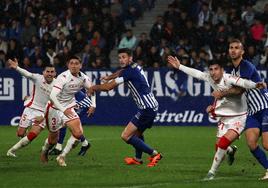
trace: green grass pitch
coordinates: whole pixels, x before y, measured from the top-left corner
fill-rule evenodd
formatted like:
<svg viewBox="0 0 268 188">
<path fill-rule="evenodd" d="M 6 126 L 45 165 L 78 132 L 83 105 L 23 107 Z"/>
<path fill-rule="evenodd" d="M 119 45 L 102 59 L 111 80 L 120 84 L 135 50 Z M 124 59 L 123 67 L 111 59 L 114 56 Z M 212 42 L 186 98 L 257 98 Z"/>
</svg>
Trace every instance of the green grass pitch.
<svg viewBox="0 0 268 188">
<path fill-rule="evenodd" d="M 162 188 L 199 188 L 203 187 L 208 188 L 212 187 L 227 188 L 257 188 L 268 187 L 268 182 L 258 181 L 258 178 L 264 175 L 265 170 L 259 165 L 251 155 L 247 148 L 244 137 L 235 143 L 239 148 L 236 156 L 236 160 L 233 166 L 228 166 L 225 161 L 220 168 L 215 180 L 208 182 L 203 182 L 202 179 L 206 174 L 211 164 L 214 153 L 214 146 L 216 127 L 154 127 L 145 133 L 146 142 L 153 146 L 163 153 L 163 158 L 156 167 L 152 168 L 146 167 L 147 161 L 147 155 L 143 157 L 145 164 L 138 166 L 128 166 L 123 163 L 124 157 L 133 155 L 134 150 L 120 139 L 120 134 L 124 127 L 118 126 L 113 127 L 107 126 L 98 127 L 96 126 L 90 126 L 84 127 L 86 136 L 92 141 L 92 147 L 88 153 L 83 157 L 77 156 L 79 147 L 72 151 L 66 159 L 68 167 L 60 167 L 56 165 L 55 157 L 51 158 L 48 165 L 42 165 L 39 160 L 39 152 L 47 132 L 46 130 L 29 146 L 17 152 L 17 158 L 10 158 L 6 157 L 6 150 L 18 140 L 15 135 L 16 127 L 0 126 L 0 188 L 22 187 L 29 188 L 33 187 L 37 188 L 46 187 L 73 187 L 108 188 L 145 188 L 149 187 Z"/>
</svg>

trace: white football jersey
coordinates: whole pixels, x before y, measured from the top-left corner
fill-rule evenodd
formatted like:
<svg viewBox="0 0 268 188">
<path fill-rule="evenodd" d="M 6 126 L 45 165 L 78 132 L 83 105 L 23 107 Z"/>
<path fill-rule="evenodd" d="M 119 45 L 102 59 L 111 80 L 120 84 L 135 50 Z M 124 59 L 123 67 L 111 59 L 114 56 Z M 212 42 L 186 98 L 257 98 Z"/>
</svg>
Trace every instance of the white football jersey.
<svg viewBox="0 0 268 188">
<path fill-rule="evenodd" d="M 53 87 L 57 88 L 61 90 L 60 93 L 56 96 L 58 100 L 62 107 L 67 108 L 68 108 L 72 107 L 76 105 L 75 94 L 83 88 L 89 88 L 92 84 L 90 81 L 88 76 L 81 72 L 80 72 L 78 77 L 73 76 L 69 70 L 67 70 L 59 75 L 55 81 Z"/>
<path fill-rule="evenodd" d="M 28 78 L 34 82 L 33 89 L 31 93 L 29 98 L 25 100 L 24 105 L 24 106 L 44 112 L 45 112 L 46 105 L 49 100 L 49 97 L 55 80 L 49 84 L 46 82 L 44 76 L 39 74 L 31 74 L 31 76 L 30 77 L 26 77 Z"/>
<path fill-rule="evenodd" d="M 240 95 L 237 95 L 228 97 L 224 97 L 220 100 L 216 100 L 214 104 L 215 108 L 214 112 L 216 116 L 236 116 L 246 114 L 247 110 L 247 108 L 246 99 L 244 94 Z M 220 91 L 227 90 L 233 86 L 238 84 L 239 79 L 240 81 L 240 77 L 233 76 L 230 74 L 224 73 L 220 83 L 215 83 L 210 76 L 208 72 L 204 78 L 211 86 L 214 90 Z"/>
</svg>

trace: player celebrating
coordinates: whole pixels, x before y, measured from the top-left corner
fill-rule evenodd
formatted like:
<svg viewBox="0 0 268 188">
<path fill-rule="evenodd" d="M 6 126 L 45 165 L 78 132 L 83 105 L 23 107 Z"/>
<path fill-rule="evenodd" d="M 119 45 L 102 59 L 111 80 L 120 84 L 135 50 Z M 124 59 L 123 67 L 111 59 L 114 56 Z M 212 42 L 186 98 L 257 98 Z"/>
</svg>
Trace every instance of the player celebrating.
<svg viewBox="0 0 268 188">
<path fill-rule="evenodd" d="M 137 105 L 138 109 L 139 109 L 137 113 L 131 120 L 127 125 L 123 132 L 122 131 L 121 137 L 125 142 L 132 145 L 136 149 L 136 154 L 134 158 L 130 157 L 125 158 L 126 164 L 130 165 L 134 164 L 138 165 L 142 164 L 142 153 L 144 152 L 150 155 L 148 167 L 154 167 L 162 157 L 160 153 L 153 149 L 144 142 L 144 138 L 143 133 L 147 128 L 151 128 L 158 108 L 158 103 L 153 95 L 150 90 L 150 87 L 147 80 L 141 67 L 132 61 L 131 49 L 123 48 L 118 50 L 119 61 L 120 65 L 123 69 L 117 72 L 110 77 L 112 80 L 109 82 L 99 85 L 94 85 L 89 89 L 89 93 L 92 94 L 97 91 L 108 91 L 125 82 L 128 86 L 132 94 L 132 96 Z M 107 76 L 106 80 L 110 78 Z"/>
<path fill-rule="evenodd" d="M 223 92 L 219 92 L 215 94 L 215 97 L 220 98 L 227 96 L 245 92 L 246 99 L 248 108 L 248 116 L 246 122 L 246 129 L 245 133 L 248 147 L 253 155 L 258 161 L 266 170 L 265 175 L 260 180 L 268 180 L 268 162 L 267 157 L 265 153 L 258 145 L 258 140 L 261 134 L 262 140 L 262 144 L 264 149 L 268 150 L 268 93 L 267 89 L 257 90 L 259 89 L 253 89 L 245 90 L 241 88 L 232 88 Z M 229 43 L 229 55 L 231 58 L 233 66 L 232 74 L 237 76 L 257 82 L 261 82 L 261 77 L 252 63 L 248 61 L 243 59 L 244 49 L 243 44 L 237 39 L 235 39 Z"/>
<path fill-rule="evenodd" d="M 214 179 L 215 174 L 223 159 L 226 152 L 232 150 L 230 144 L 237 139 L 242 132 L 244 128 L 246 119 L 247 110 L 246 103 L 245 99 L 243 95 L 237 96 L 227 97 L 215 101 L 213 106 L 209 106 L 206 111 L 210 113 L 216 117 L 220 117 L 218 125 L 217 140 L 216 144 L 217 150 L 214 157 L 213 163 L 209 171 L 205 180 L 210 180 Z M 228 89 L 235 85 L 245 88 L 254 88 L 258 87 L 261 88 L 265 87 L 265 83 L 255 83 L 251 81 L 238 78 L 229 74 L 225 74 L 223 67 L 218 63 L 212 60 L 209 64 L 209 73 L 205 73 L 195 69 L 187 67 L 181 64 L 179 60 L 175 57 L 169 56 L 168 61 L 174 68 L 178 69 L 191 76 L 208 82 L 214 90 L 219 91 Z"/>
<path fill-rule="evenodd" d="M 17 136 L 22 137 L 22 139 L 7 151 L 7 156 L 17 157 L 16 156 L 15 152 L 19 149 L 27 145 L 38 136 L 40 132 L 45 128 L 45 122 L 39 122 L 37 117 L 41 118 L 44 114 L 46 105 L 49 99 L 49 96 L 53 86 L 53 82 L 55 75 L 56 77 L 56 72 L 54 67 L 50 65 L 45 67 L 43 71 L 43 75 L 28 72 L 28 71 L 19 67 L 17 59 L 13 60 L 9 59 L 8 61 L 9 67 L 14 69 L 22 75 L 28 78 L 34 82 L 33 90 L 30 96 L 25 100 L 24 104 L 25 108 L 22 115 L 20 120 L 19 125 L 17 132 Z M 32 126 L 30 130 L 26 136 L 25 135 L 27 128 Z"/>
<path fill-rule="evenodd" d="M 67 63 L 68 70 L 60 74 L 55 81 L 55 83 L 51 92 L 50 97 L 52 102 L 48 106 L 46 114 L 46 120 L 52 127 L 55 131 L 59 130 L 63 125 L 67 125 L 70 129 L 71 133 L 72 134 L 68 140 L 66 145 L 62 152 L 56 159 L 60 166 L 67 166 L 65 160 L 66 155 L 76 146 L 83 135 L 83 130 L 80 119 L 75 110 L 76 103 L 75 98 L 75 94 L 83 88 L 88 89 L 91 85 L 91 83 L 86 75 L 80 71 L 82 67 L 81 61 L 77 56 L 72 56 Z M 52 148 L 48 138 L 42 148 L 41 159 L 47 160 L 48 151 Z M 87 112 L 89 116 L 95 111 L 96 101 L 94 95 L 91 95 L 92 105 Z"/>
</svg>

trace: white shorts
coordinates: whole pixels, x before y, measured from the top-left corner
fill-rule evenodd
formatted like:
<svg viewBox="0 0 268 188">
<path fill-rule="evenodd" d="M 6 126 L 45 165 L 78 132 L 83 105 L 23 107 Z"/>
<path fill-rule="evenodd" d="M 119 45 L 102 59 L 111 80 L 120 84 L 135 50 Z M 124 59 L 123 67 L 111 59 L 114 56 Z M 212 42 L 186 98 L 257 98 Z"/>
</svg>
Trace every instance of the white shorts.
<svg viewBox="0 0 268 188">
<path fill-rule="evenodd" d="M 54 108 L 50 105 L 49 105 L 47 109 L 45 117 L 46 119 L 46 123 L 48 127 L 49 131 L 54 132 L 58 131 L 61 128 L 69 121 L 80 118 L 79 117 L 78 115 L 75 111 L 74 108 L 71 108 L 72 111 L 74 115 L 73 114 L 73 118 L 68 118 L 68 117 L 64 115 L 64 113 L 59 110 Z"/>
<path fill-rule="evenodd" d="M 231 117 L 221 117 L 218 123 L 217 137 L 219 138 L 223 136 L 228 130 L 232 130 L 234 131 L 240 136 L 243 131 L 244 130 L 247 116 L 247 114 L 244 115 Z"/>
<path fill-rule="evenodd" d="M 28 107 L 27 106 L 24 110 L 22 115 L 21 116 L 19 124 L 19 127 L 26 128 L 27 128 L 33 125 L 36 117 L 38 116 L 42 116 L 42 117 L 44 116 L 44 112 L 34 109 Z M 43 128 L 45 128 L 45 123 L 44 121 L 37 126 L 39 126 Z"/>
</svg>

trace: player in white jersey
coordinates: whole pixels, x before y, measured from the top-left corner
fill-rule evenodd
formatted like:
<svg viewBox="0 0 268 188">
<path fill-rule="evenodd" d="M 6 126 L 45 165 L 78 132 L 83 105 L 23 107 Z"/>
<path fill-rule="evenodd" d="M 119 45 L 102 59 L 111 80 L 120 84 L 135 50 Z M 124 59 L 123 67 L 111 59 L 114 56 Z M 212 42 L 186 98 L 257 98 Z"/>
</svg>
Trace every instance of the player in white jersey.
<svg viewBox="0 0 268 188">
<path fill-rule="evenodd" d="M 266 88 L 262 89 L 250 89 L 246 90 L 242 88 L 233 87 L 228 90 L 221 92 L 216 93 L 215 97 L 219 98 L 230 95 L 240 94 L 244 92 L 247 100 L 248 110 L 248 116 L 247 116 L 245 133 L 246 141 L 251 153 L 266 171 L 265 175 L 259 180 L 268 180 L 268 160 L 264 149 L 268 151 L 268 91 Z M 243 78 L 251 80 L 255 82 L 259 82 L 262 80 L 256 68 L 250 61 L 243 59 L 244 49 L 243 45 L 239 39 L 233 39 L 229 44 L 229 55 L 231 59 L 233 65 L 232 74 L 239 76 Z M 260 137 L 262 137 L 262 143 L 263 149 L 258 143 Z"/>
<path fill-rule="evenodd" d="M 52 131 L 57 132 L 61 127 L 65 125 L 69 127 L 72 134 L 62 152 L 56 159 L 60 166 L 66 166 L 65 159 L 66 155 L 78 144 L 80 139 L 83 134 L 83 130 L 80 119 L 74 109 L 76 105 L 75 94 L 83 88 L 88 89 L 91 85 L 89 78 L 84 73 L 80 72 L 82 66 L 81 61 L 78 57 L 74 56 L 69 59 L 67 63 L 68 67 L 68 70 L 60 74 L 55 81 L 50 97 L 51 102 L 48 106 L 46 114 L 46 122 L 52 126 Z M 48 152 L 51 146 L 47 139 L 42 149 L 41 156 L 41 160 L 44 159 L 47 161 Z M 95 95 L 91 96 L 92 105 L 88 111 L 88 115 L 91 115 L 95 111 L 96 104 Z"/>
<path fill-rule="evenodd" d="M 9 67 L 16 70 L 18 72 L 23 76 L 33 81 L 34 84 L 32 94 L 27 98 L 24 103 L 25 108 L 22 115 L 20 120 L 19 125 L 17 132 L 17 135 L 22 138 L 21 140 L 8 150 L 7 155 L 8 156 L 16 157 L 15 152 L 19 149 L 27 145 L 38 136 L 41 131 L 45 128 L 45 122 L 38 122 L 38 118 L 42 117 L 45 111 L 46 105 L 49 100 L 50 93 L 52 89 L 54 77 L 56 76 L 56 69 L 52 66 L 47 66 L 44 68 L 43 75 L 29 72 L 27 70 L 23 69 L 18 66 L 18 61 L 9 59 L 8 62 Z M 29 132 L 25 135 L 27 128 L 32 126 Z"/>
<path fill-rule="evenodd" d="M 207 112 L 216 117 L 219 117 L 219 120 L 216 145 L 217 149 L 214 158 L 213 163 L 205 179 L 206 180 L 211 180 L 214 178 L 216 171 L 223 160 L 225 154 L 228 150 L 232 150 L 230 144 L 238 138 L 244 129 L 247 113 L 247 107 L 244 95 L 236 95 L 234 96 L 226 97 L 219 100 L 215 100 L 214 105 L 212 105 L 207 108 Z M 180 70 L 189 75 L 198 79 L 203 80 L 209 83 L 214 90 L 218 91 L 225 90 L 230 88 L 234 85 L 239 86 L 245 88 L 261 88 L 265 87 L 265 83 L 257 83 L 237 77 L 224 73 L 224 70 L 221 64 L 211 61 L 209 64 L 209 72 L 207 73 L 191 68 L 189 68 L 181 64 L 179 60 L 175 57 L 169 56 L 168 61 L 173 67 Z"/>
</svg>

